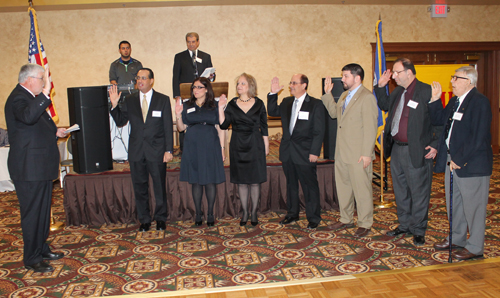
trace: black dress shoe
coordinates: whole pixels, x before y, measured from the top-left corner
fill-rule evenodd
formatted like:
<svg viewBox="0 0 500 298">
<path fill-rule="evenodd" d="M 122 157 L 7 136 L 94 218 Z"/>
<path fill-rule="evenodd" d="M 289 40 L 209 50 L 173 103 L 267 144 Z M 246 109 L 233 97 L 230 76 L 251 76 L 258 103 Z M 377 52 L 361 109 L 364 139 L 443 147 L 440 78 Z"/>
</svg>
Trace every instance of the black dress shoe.
<svg viewBox="0 0 500 298">
<path fill-rule="evenodd" d="M 41 262 L 30 265 L 25 265 L 25 268 L 33 271 L 42 273 L 55 271 L 54 270 L 54 268 L 47 263 L 43 261 L 41 261 Z"/>
<path fill-rule="evenodd" d="M 386 233 L 387 236 L 392 236 L 390 237 L 396 236 L 401 234 L 405 234 L 410 232 L 399 229 L 399 227 L 397 227 L 397 228 L 393 230 Z"/>
<path fill-rule="evenodd" d="M 297 221 L 298 219 L 299 221 L 299 217 L 285 217 L 284 219 L 280 221 L 280 224 L 289 224 Z"/>
<path fill-rule="evenodd" d="M 50 252 L 49 253 L 43 254 L 42 253 L 43 260 L 56 260 L 60 259 L 64 257 L 64 253 Z"/>
<path fill-rule="evenodd" d="M 253 222 L 255 221 L 251 221 L 251 225 L 254 226 L 256 226 L 260 223 L 257 221 Z"/>
<path fill-rule="evenodd" d="M 245 226 L 247 223 L 247 221 L 240 221 L 240 226 Z"/>
<path fill-rule="evenodd" d="M 166 225 L 165 221 L 156 221 L 156 230 L 164 230 L 166 229 Z"/>
<path fill-rule="evenodd" d="M 310 222 L 309 221 L 307 228 L 309 229 L 313 229 L 317 228 L 319 224 L 318 223 Z"/>
<path fill-rule="evenodd" d="M 423 246 L 425 243 L 425 236 L 415 235 L 413 237 L 413 242 L 415 246 Z"/>
<path fill-rule="evenodd" d="M 151 223 L 141 223 L 140 228 L 139 226 L 139 231 L 141 232 L 145 232 L 149 230 L 151 225 Z"/>
</svg>

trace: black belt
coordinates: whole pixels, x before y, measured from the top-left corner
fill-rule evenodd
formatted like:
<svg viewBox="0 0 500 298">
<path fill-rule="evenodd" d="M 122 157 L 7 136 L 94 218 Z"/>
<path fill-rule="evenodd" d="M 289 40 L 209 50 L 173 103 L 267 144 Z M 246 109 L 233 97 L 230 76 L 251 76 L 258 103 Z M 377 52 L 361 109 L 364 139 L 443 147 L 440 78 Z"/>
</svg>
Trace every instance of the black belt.
<svg viewBox="0 0 500 298">
<path fill-rule="evenodd" d="M 400 146 L 408 146 L 408 143 L 402 142 L 395 140 L 394 141 L 395 143 Z"/>
</svg>

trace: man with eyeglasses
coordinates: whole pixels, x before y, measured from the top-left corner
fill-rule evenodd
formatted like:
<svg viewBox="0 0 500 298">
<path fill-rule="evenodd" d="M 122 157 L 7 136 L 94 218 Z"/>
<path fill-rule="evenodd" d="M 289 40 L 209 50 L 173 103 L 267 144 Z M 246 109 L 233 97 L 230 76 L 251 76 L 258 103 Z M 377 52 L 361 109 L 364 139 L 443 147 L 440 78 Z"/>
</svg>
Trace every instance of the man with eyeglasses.
<svg viewBox="0 0 500 298">
<path fill-rule="evenodd" d="M 49 235 L 53 181 L 59 177 L 59 151 L 57 145 L 57 137 L 66 137 L 65 128 L 57 128 L 51 117 L 46 110 L 51 103 L 50 96 L 51 85 L 48 65 L 45 69 L 41 66 L 36 64 L 27 64 L 21 67 L 18 79 L 19 83 L 10 94 L 5 105 L 5 116 L 10 144 L 8 163 L 9 174 L 15 186 L 20 207 L 24 249 L 23 261 L 26 268 L 38 272 L 50 272 L 55 269 L 45 261 L 61 259 L 65 254 L 52 252 L 46 241 Z"/>
<path fill-rule="evenodd" d="M 116 60 L 111 63 L 109 71 L 109 78 L 110 84 L 116 85 L 117 84 L 135 84 L 135 78 L 139 70 L 143 67 L 141 62 L 131 57 L 131 53 L 132 51 L 130 43 L 125 40 L 119 43 L 119 52 L 121 56 Z"/>
<path fill-rule="evenodd" d="M 408 233 L 413 234 L 413 242 L 415 246 L 421 246 L 425 244 L 425 236 L 428 219 L 428 210 L 432 180 L 432 164 L 437 152 L 438 137 L 443 127 L 431 123 L 429 111 L 427 105 L 431 97 L 431 86 L 416 80 L 416 72 L 413 64 L 408 58 L 399 58 L 393 64 L 392 77 L 398 85 L 389 96 L 385 87 L 391 78 L 391 71 L 387 70 L 383 73 L 374 89 L 378 99 L 378 105 L 381 110 L 389 111 L 384 131 L 384 152 L 385 158 L 391 157 L 390 165 L 398 217 L 399 226 L 395 229 L 386 233 L 389 237 Z"/>
<path fill-rule="evenodd" d="M 489 100 L 477 90 L 476 86 L 478 77 L 476 69 L 470 66 L 465 66 L 458 69 L 451 80 L 452 88 L 454 95 L 444 109 L 440 100 L 442 92 L 441 85 L 434 81 L 432 85 L 432 100 L 428 105 L 433 123 L 437 125 L 444 125 L 445 129 L 440 136 L 435 168 L 435 172 L 445 172 L 445 185 L 447 208 L 449 218 L 450 196 L 450 172 L 453 172 L 452 233 L 452 245 L 464 249 L 452 251 L 452 256 L 457 259 L 464 260 L 482 256 L 484 251 L 486 209 L 488 200 L 490 179 L 493 164 L 490 127 L 492 118 L 492 114 Z M 445 240 L 434 244 L 434 248 L 438 250 L 449 249 L 450 244 L 448 236 Z M 470 236 L 467 240 L 468 231 Z"/>
<path fill-rule="evenodd" d="M 197 49 L 200 44 L 198 32 L 188 32 L 185 37 L 187 48 L 188 49 L 175 55 L 173 69 L 172 83 L 173 95 L 176 101 L 180 98 L 180 83 L 191 83 L 203 73 L 206 68 L 212 67 L 211 55 Z M 179 132 L 179 140 L 180 150 L 183 151 L 184 135 L 185 132 Z"/>
<path fill-rule="evenodd" d="M 282 224 L 289 224 L 299 220 L 300 205 L 299 207 L 299 180 L 303 190 L 308 224 L 307 229 L 315 229 L 321 223 L 321 210 L 316 168 L 316 164 L 321 151 L 325 128 L 325 109 L 323 103 L 318 99 L 312 97 L 307 94 L 308 78 L 302 74 L 294 74 L 289 84 L 290 92 L 292 96 L 284 98 L 278 106 L 278 94 L 284 86 L 280 86 L 278 77 L 272 79 L 271 91 L 268 95 L 268 114 L 272 116 L 281 117 L 283 134 L 279 150 L 279 156 L 287 182 L 287 213 L 284 219 L 279 222 Z"/>
<path fill-rule="evenodd" d="M 154 74 L 150 68 L 143 68 L 138 71 L 136 79 L 139 92 L 126 96 L 124 104 L 122 108 L 117 104 L 122 92 L 118 93 L 116 84 L 109 89 L 110 100 L 112 105 L 110 113 L 118 127 L 130 122 L 131 130 L 129 142 L 129 162 L 134 191 L 137 213 L 140 223 L 139 232 L 149 231 L 152 221 L 149 203 L 149 188 L 148 183 L 150 174 L 152 179 L 155 202 L 154 218 L 157 230 L 165 230 L 168 212 L 167 207 L 165 177 L 166 179 L 166 163 L 173 159 L 173 134 L 172 111 L 169 97 L 153 90 Z"/>
</svg>

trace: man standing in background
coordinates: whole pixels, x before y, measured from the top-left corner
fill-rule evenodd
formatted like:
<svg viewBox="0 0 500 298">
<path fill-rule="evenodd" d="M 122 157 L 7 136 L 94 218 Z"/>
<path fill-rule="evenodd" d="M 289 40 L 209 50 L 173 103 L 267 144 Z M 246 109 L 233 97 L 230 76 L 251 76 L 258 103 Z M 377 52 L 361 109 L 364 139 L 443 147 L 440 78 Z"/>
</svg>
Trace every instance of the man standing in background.
<svg viewBox="0 0 500 298">
<path fill-rule="evenodd" d="M 131 57 L 132 48 L 129 42 L 124 40 L 119 43 L 119 52 L 121 57 L 111 63 L 109 73 L 109 78 L 110 84 L 116 85 L 117 84 L 133 84 L 135 85 L 137 73 L 142 67 L 141 62 Z"/>
<path fill-rule="evenodd" d="M 188 49 L 175 55 L 174 61 L 172 81 L 173 95 L 176 101 L 180 98 L 180 83 L 191 83 L 204 72 L 206 68 L 212 67 L 211 55 L 198 50 L 199 44 L 199 35 L 195 32 L 190 32 L 186 34 L 186 43 Z M 183 149 L 184 132 L 179 132 L 180 151 L 184 150 Z"/>
</svg>

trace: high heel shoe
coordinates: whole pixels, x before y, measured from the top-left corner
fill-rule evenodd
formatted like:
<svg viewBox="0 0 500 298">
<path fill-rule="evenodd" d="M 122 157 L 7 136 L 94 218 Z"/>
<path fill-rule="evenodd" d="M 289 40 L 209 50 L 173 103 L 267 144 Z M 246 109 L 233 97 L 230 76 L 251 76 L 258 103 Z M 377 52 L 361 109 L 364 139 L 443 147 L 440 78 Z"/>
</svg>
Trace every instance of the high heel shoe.
<svg viewBox="0 0 500 298">
<path fill-rule="evenodd" d="M 246 214 L 244 212 L 240 222 L 240 226 L 245 226 L 247 224 L 248 218 L 248 214 L 244 215 Z"/>
<path fill-rule="evenodd" d="M 200 214 L 196 214 L 195 221 L 195 226 L 201 226 L 202 224 L 202 215 Z"/>
<path fill-rule="evenodd" d="M 259 224 L 258 219 L 258 218 L 257 214 L 252 214 L 251 221 L 251 225 L 253 226 L 257 226 Z M 255 218 L 255 222 L 254 220 Z"/>
<path fill-rule="evenodd" d="M 208 214 L 207 217 L 207 226 L 210 227 L 214 226 L 214 218 L 213 214 Z"/>
</svg>

